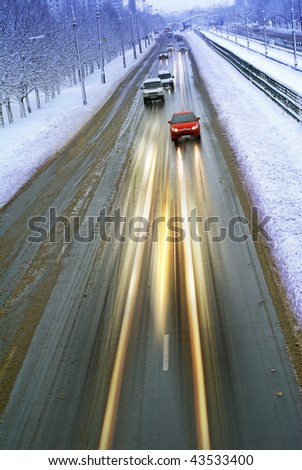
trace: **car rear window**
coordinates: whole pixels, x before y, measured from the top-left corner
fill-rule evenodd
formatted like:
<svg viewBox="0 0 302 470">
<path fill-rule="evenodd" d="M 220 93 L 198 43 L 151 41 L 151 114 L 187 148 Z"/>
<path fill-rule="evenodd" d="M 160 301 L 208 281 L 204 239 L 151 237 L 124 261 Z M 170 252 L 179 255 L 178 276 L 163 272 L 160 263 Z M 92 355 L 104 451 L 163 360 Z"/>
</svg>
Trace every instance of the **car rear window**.
<svg viewBox="0 0 302 470">
<path fill-rule="evenodd" d="M 192 113 L 188 113 L 184 114 L 174 115 L 172 118 L 172 123 L 176 123 L 189 122 L 196 121 L 196 118 L 194 114 Z"/>
<path fill-rule="evenodd" d="M 165 74 L 159 74 L 159 77 L 162 79 L 166 79 L 171 78 L 171 74 L 167 73 Z"/>
</svg>

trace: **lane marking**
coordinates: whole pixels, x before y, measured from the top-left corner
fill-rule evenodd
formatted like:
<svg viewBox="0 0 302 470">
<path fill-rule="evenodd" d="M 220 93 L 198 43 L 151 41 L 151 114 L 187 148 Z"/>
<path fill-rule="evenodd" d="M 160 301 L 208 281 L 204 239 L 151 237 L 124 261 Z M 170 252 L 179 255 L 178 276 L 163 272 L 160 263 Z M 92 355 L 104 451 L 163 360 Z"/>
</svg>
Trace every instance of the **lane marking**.
<svg viewBox="0 0 302 470">
<path fill-rule="evenodd" d="M 165 334 L 164 336 L 163 351 L 163 365 L 162 370 L 164 371 L 168 371 L 169 369 L 169 334 Z"/>
</svg>

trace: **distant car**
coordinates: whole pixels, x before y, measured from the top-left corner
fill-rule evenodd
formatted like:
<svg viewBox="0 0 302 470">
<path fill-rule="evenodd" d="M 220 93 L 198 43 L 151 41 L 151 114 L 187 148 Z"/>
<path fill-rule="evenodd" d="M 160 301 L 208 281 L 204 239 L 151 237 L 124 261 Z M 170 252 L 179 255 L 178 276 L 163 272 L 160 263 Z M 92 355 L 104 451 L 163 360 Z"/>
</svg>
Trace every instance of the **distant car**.
<svg viewBox="0 0 302 470">
<path fill-rule="evenodd" d="M 161 51 L 158 56 L 159 60 L 168 59 L 169 56 L 167 51 Z"/>
<path fill-rule="evenodd" d="M 173 114 L 171 120 L 167 122 L 170 124 L 170 133 L 172 141 L 175 142 L 183 136 L 191 136 L 195 137 L 200 141 L 200 125 L 199 123 L 200 117 L 196 117 L 196 115 L 191 111 L 183 111 L 181 112 L 177 112 Z"/>
<path fill-rule="evenodd" d="M 183 53 L 188 52 L 188 47 L 184 44 L 180 44 L 178 47 L 178 52 L 179 52 Z"/>
<path fill-rule="evenodd" d="M 173 44 L 168 44 L 167 47 L 167 52 L 173 52 L 174 51 L 174 47 Z"/>
<path fill-rule="evenodd" d="M 174 89 L 174 82 L 173 78 L 174 78 L 169 71 L 170 70 L 160 70 L 158 74 L 158 76 L 161 80 L 163 87 L 169 87 L 172 89 Z"/>
<path fill-rule="evenodd" d="M 150 101 L 159 100 L 157 99 L 164 101 L 164 91 L 163 86 L 161 80 L 157 77 L 153 77 L 155 78 L 150 78 L 145 80 L 142 87 L 141 87 L 143 94 L 143 99 L 145 104 L 149 103 Z"/>
</svg>

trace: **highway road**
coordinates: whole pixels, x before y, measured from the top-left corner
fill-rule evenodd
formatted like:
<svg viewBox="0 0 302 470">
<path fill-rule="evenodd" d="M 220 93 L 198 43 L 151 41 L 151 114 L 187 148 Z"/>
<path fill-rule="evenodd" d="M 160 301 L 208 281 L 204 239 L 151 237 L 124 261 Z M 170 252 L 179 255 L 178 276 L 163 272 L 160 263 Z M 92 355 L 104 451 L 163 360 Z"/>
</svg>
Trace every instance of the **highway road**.
<svg viewBox="0 0 302 470">
<path fill-rule="evenodd" d="M 9 449 L 302 449 L 302 405 L 299 390 L 277 317 L 225 156 L 227 142 L 217 129 L 202 92 L 202 84 L 196 73 L 191 54 L 172 53 L 166 64 L 159 63 L 156 48 L 147 60 L 132 73 L 106 105 L 61 153 L 1 212 L 1 301 L 0 324 L 1 354 L 1 399 L 0 448 Z M 201 142 L 186 138 L 176 147 L 170 140 L 168 123 L 173 111 L 191 109 L 201 118 Z M 166 91 L 164 104 L 157 102 L 144 107 L 140 87 L 144 78 L 156 75 L 163 65 L 169 67 L 175 76 L 175 91 Z"/>
</svg>

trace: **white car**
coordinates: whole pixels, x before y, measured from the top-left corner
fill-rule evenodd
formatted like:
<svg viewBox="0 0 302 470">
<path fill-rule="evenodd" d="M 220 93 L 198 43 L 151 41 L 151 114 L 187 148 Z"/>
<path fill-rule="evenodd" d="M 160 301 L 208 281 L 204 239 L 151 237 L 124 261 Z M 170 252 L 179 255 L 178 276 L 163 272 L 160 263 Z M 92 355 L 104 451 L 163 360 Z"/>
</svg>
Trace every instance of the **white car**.
<svg viewBox="0 0 302 470">
<path fill-rule="evenodd" d="M 165 51 L 161 51 L 158 56 L 159 60 L 165 60 L 169 58 L 168 52 L 167 50 Z"/>
<path fill-rule="evenodd" d="M 143 91 L 143 99 L 145 104 L 146 104 L 151 101 L 160 99 L 160 100 L 164 101 L 164 91 L 162 82 L 160 78 L 156 77 L 154 78 L 150 78 L 145 80 L 142 87 L 141 88 Z"/>
<path fill-rule="evenodd" d="M 158 74 L 158 75 L 161 80 L 163 87 L 169 87 L 172 89 L 174 89 L 174 78 L 169 71 L 170 70 L 160 70 Z"/>
</svg>

